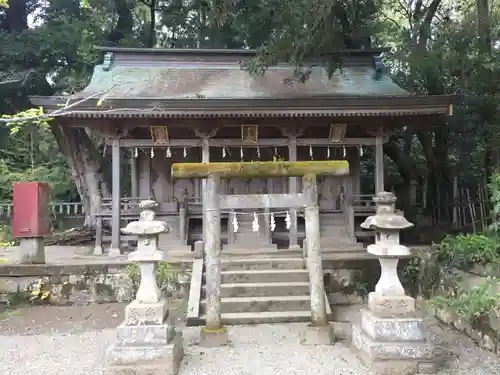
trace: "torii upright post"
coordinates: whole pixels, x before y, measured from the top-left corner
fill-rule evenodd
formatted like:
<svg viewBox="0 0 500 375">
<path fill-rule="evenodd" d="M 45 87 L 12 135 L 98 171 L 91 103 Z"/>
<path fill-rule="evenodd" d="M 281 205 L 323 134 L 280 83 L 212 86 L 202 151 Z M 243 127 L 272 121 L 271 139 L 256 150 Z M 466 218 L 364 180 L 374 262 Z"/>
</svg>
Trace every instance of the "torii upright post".
<svg viewBox="0 0 500 375">
<path fill-rule="evenodd" d="M 221 275 L 219 255 L 220 249 L 220 207 L 221 201 L 217 191 L 220 178 L 303 177 L 304 192 L 296 194 L 298 200 L 302 201 L 306 212 L 306 230 L 307 266 L 310 280 L 311 310 L 312 323 L 306 332 L 304 344 L 317 345 L 331 344 L 333 337 L 333 333 L 327 319 L 319 235 L 319 210 L 317 200 L 317 185 L 316 176 L 321 175 L 334 175 L 341 176 L 349 174 L 349 166 L 347 161 L 343 161 L 263 162 L 206 163 L 181 163 L 172 165 L 172 177 L 180 179 L 207 178 L 205 195 L 206 201 L 204 217 L 205 221 L 205 242 L 207 283 L 206 292 L 206 327 L 201 328 L 201 338 L 200 343 L 206 346 L 223 345 L 227 343 L 227 332 L 221 323 Z M 282 194 L 283 198 L 289 198 L 289 194 Z M 276 193 L 275 198 L 280 195 Z"/>
</svg>

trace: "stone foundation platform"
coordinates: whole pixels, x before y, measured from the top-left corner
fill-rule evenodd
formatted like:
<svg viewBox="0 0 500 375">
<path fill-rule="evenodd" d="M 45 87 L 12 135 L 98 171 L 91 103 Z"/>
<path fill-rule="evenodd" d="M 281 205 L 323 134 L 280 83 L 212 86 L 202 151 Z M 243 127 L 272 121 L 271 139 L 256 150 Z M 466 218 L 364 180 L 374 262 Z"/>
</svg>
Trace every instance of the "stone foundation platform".
<svg viewBox="0 0 500 375">
<path fill-rule="evenodd" d="M 106 366 L 106 374 L 113 375 L 174 375 L 178 373 L 183 354 L 182 332 L 176 330 L 172 316 L 168 314 L 168 305 L 166 299 L 155 303 L 141 303 L 135 300 L 126 307 L 124 322 L 117 329 L 117 343 L 108 348 L 105 356 Z"/>
<path fill-rule="evenodd" d="M 398 375 L 435 374 L 437 370 L 434 355 L 434 349 L 426 331 L 423 319 L 413 312 L 412 316 L 405 316 L 381 317 L 369 309 L 363 308 L 361 312 L 360 321 L 352 326 L 352 343 L 359 356 L 370 369 L 382 375 Z M 395 307 L 401 308 L 401 304 Z"/>
</svg>

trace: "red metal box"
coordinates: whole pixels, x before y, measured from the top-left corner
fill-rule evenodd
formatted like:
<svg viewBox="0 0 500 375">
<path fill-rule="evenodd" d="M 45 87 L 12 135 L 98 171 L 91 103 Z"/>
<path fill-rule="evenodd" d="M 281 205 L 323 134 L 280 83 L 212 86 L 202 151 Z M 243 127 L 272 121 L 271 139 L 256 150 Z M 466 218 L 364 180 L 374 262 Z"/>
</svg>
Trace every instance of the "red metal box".
<svg viewBox="0 0 500 375">
<path fill-rule="evenodd" d="M 19 182 L 14 184 L 13 189 L 12 231 L 15 238 L 25 237 L 41 237 L 50 234 L 51 230 L 50 219 L 50 209 L 49 205 L 51 188 L 49 184 L 40 182 Z"/>
</svg>

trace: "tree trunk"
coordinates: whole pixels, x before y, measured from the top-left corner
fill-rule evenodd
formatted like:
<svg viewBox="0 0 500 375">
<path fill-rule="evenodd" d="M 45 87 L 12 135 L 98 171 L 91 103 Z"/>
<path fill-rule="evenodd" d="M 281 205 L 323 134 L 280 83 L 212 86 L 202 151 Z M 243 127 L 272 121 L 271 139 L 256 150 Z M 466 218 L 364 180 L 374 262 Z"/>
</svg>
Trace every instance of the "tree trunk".
<svg viewBox="0 0 500 375">
<path fill-rule="evenodd" d="M 82 202 L 85 217 L 83 226 L 87 228 L 95 228 L 96 224 L 96 214 L 101 209 L 100 205 L 101 197 L 110 197 L 110 192 L 102 171 L 99 154 L 84 128 L 79 128 L 65 127 L 57 123 L 52 123 L 52 130 L 61 152 L 65 157 L 71 171 L 72 177 Z"/>
<path fill-rule="evenodd" d="M 7 31 L 11 33 L 16 32 L 20 32 L 28 29 L 27 12 L 27 7 L 26 0 L 8 0 L 9 7 L 6 11 L 6 22 L 4 28 Z"/>
</svg>

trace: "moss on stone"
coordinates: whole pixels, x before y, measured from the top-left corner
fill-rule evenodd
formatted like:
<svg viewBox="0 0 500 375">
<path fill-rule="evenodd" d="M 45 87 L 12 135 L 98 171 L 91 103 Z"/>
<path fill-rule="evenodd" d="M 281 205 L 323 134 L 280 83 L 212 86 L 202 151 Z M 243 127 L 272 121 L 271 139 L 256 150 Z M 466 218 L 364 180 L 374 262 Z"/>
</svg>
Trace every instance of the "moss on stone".
<svg viewBox="0 0 500 375">
<path fill-rule="evenodd" d="M 330 160 L 328 161 L 301 161 L 297 162 L 281 161 L 259 162 L 232 162 L 226 163 L 222 162 L 208 163 L 176 163 L 172 165 L 172 176 L 178 179 L 205 178 L 212 174 L 216 174 L 223 178 L 245 178 L 268 177 L 300 177 L 306 175 L 338 175 L 340 176 L 349 174 L 349 165 L 347 160 Z"/>
</svg>

